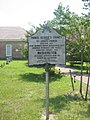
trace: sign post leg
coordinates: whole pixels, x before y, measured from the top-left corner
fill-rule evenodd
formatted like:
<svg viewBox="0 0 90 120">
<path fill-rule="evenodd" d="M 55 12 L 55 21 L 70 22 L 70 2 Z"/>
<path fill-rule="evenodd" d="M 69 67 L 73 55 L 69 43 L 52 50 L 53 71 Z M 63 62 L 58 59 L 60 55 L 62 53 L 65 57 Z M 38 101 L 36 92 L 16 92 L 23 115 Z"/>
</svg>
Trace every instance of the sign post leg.
<svg viewBox="0 0 90 120">
<path fill-rule="evenodd" d="M 46 120 L 49 120 L 49 65 L 47 63 L 46 67 L 45 72 L 46 70 Z"/>
</svg>

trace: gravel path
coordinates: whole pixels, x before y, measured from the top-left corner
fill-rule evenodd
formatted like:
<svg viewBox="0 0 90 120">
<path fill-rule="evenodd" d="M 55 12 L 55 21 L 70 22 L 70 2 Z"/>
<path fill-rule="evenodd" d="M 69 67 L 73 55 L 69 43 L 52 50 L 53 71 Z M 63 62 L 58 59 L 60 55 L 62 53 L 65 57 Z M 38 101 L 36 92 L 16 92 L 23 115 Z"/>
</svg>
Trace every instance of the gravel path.
<svg viewBox="0 0 90 120">
<path fill-rule="evenodd" d="M 80 80 L 81 76 L 79 72 L 76 70 L 74 70 L 65 66 L 56 66 L 56 69 L 60 70 L 61 72 L 67 75 L 70 75 L 70 69 L 73 77 L 76 76 L 75 79 Z M 87 84 L 88 76 L 87 74 L 83 74 L 83 75 L 82 79 L 85 84 Z M 90 86 L 90 81 L 89 84 Z M 90 79 L 90 78 L 89 77 L 89 79 Z"/>
</svg>

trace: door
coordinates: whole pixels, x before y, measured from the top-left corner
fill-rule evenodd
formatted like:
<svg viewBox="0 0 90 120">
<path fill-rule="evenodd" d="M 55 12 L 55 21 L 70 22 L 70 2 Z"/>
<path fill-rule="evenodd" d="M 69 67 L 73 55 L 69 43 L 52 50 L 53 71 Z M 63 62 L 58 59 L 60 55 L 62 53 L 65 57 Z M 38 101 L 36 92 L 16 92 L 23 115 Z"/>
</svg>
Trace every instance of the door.
<svg viewBox="0 0 90 120">
<path fill-rule="evenodd" d="M 12 56 L 12 45 L 11 44 L 7 44 L 6 47 L 6 57 Z"/>
</svg>

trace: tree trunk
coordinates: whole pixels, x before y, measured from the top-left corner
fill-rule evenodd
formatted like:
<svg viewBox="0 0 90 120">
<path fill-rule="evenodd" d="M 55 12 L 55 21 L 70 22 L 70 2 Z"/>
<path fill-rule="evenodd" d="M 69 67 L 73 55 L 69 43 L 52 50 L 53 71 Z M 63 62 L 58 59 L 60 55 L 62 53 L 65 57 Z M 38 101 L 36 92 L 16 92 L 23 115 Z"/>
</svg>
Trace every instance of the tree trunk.
<svg viewBox="0 0 90 120">
<path fill-rule="evenodd" d="M 90 66 L 88 70 L 89 71 L 88 76 L 87 84 L 86 91 L 85 100 L 87 100 L 88 89 L 89 85 L 90 75 Z"/>
<path fill-rule="evenodd" d="M 82 89 L 82 83 L 83 71 L 83 50 L 81 50 L 81 75 L 80 88 L 80 93 L 83 98 Z"/>
</svg>

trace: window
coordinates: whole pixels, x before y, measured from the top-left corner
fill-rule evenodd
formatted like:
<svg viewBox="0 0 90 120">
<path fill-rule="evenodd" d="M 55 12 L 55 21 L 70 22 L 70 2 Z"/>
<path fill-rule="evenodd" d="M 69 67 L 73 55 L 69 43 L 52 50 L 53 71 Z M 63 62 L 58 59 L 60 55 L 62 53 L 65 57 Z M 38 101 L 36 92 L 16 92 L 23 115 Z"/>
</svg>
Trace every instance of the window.
<svg viewBox="0 0 90 120">
<path fill-rule="evenodd" d="M 6 47 L 6 56 L 12 56 L 12 45 L 11 44 L 7 44 Z"/>
</svg>

